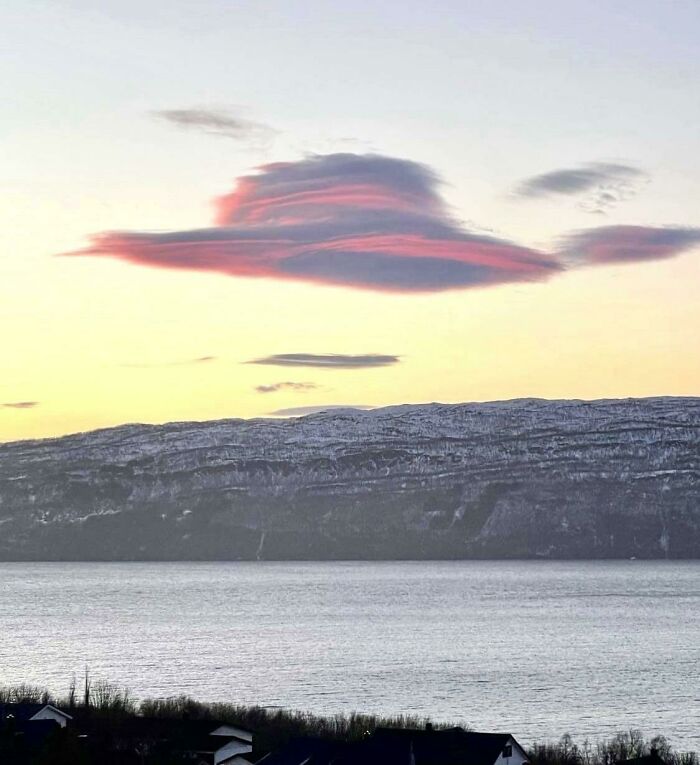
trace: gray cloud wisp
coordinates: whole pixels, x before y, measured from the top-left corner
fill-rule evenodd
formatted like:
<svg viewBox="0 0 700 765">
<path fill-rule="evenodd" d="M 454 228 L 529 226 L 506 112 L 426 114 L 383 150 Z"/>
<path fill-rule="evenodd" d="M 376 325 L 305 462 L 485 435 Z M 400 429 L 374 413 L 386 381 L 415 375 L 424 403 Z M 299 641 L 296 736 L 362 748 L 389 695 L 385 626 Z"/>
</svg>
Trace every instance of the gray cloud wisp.
<svg viewBox="0 0 700 765">
<path fill-rule="evenodd" d="M 217 360 L 217 356 L 203 356 L 194 358 L 182 360 L 147 363 L 128 363 L 119 365 L 124 368 L 143 369 L 166 367 L 187 366 L 209 363 Z"/>
<path fill-rule="evenodd" d="M 180 109 L 158 110 L 152 113 L 158 118 L 164 120 L 180 128 L 200 131 L 213 135 L 239 140 L 254 140 L 269 139 L 274 135 L 275 131 L 267 125 L 240 117 L 227 110 L 199 108 L 192 108 L 188 109 Z"/>
<path fill-rule="evenodd" d="M 251 360 L 245 363 L 286 367 L 312 367 L 324 369 L 347 369 L 370 368 L 387 366 L 399 363 L 400 357 L 395 355 L 377 354 L 362 354 L 358 355 L 336 354 L 289 353 L 285 354 L 277 354 Z"/>
<path fill-rule="evenodd" d="M 535 198 L 550 197 L 554 195 L 579 197 L 579 206 L 587 212 L 604 213 L 620 202 L 635 195 L 640 184 L 648 180 L 647 175 L 640 169 L 627 164 L 597 162 L 585 164 L 577 167 L 559 169 L 527 178 L 516 187 L 515 194 L 522 198 Z"/>
<path fill-rule="evenodd" d="M 302 391 L 307 391 L 317 389 L 319 386 L 311 382 L 302 382 L 284 381 L 270 384 L 262 384 L 255 387 L 256 392 L 263 394 L 273 393 L 285 390 Z"/>
<path fill-rule="evenodd" d="M 375 408 L 369 405 L 310 405 L 305 406 L 285 408 L 274 410 L 268 414 L 272 416 L 285 417 L 293 417 L 302 416 L 329 411 L 345 410 L 366 411 Z"/>
</svg>

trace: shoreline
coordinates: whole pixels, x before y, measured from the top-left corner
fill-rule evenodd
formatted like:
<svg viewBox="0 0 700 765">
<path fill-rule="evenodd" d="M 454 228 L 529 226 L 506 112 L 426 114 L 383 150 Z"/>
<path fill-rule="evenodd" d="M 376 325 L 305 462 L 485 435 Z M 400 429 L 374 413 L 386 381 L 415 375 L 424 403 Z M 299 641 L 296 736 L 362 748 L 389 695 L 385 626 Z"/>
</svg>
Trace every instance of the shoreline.
<svg viewBox="0 0 700 765">
<path fill-rule="evenodd" d="M 27 684 L 0 686 L 0 706 L 10 703 L 35 703 L 50 704 L 70 714 L 74 720 L 118 728 L 127 719 L 206 721 L 234 725 L 253 731 L 257 739 L 254 749 L 258 758 L 298 737 L 310 737 L 332 741 L 357 742 L 380 728 L 411 730 L 449 730 L 458 726 L 470 732 L 473 727 L 454 721 L 435 720 L 430 716 L 405 714 L 387 715 L 358 712 L 323 714 L 280 706 L 268 706 L 202 701 L 185 694 L 137 699 L 128 689 L 108 682 L 91 680 L 88 671 L 79 684 L 74 677 L 66 696 L 60 697 L 43 687 Z M 621 729 L 618 733 L 606 736 L 579 738 L 566 733 L 524 743 L 531 765 L 606 765 L 626 759 L 627 755 L 644 756 L 656 751 L 661 752 L 665 765 L 700 765 L 697 751 L 676 748 L 663 733 L 655 733 L 649 739 L 638 729 Z M 498 733 L 507 733 L 506 725 Z"/>
</svg>

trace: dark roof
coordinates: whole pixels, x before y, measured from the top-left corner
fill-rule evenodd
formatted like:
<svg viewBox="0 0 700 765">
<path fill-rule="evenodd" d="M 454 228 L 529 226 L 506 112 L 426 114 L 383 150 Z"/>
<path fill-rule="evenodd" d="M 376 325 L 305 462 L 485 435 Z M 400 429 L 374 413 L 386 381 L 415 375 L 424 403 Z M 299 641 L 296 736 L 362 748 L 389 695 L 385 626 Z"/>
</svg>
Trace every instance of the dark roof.
<svg viewBox="0 0 700 765">
<path fill-rule="evenodd" d="M 397 762 L 403 761 L 404 753 L 407 749 L 415 760 L 415 765 L 492 765 L 512 736 L 506 733 L 485 733 L 466 731 L 461 728 L 454 728 L 438 730 L 425 729 L 419 730 L 379 728 L 366 742 L 370 758 L 373 747 L 377 750 L 376 762 L 389 762 L 388 757 Z M 390 753 L 395 751 L 395 757 Z"/>
<path fill-rule="evenodd" d="M 116 735 L 126 738 L 146 738 L 159 739 L 182 738 L 199 740 L 210 735 L 213 731 L 226 724 L 216 720 L 130 716 L 119 719 L 106 719 L 98 717 L 89 718 L 81 722 L 80 727 L 87 732 L 97 732 L 107 728 Z M 223 735 L 214 737 L 222 741 L 221 745 L 236 737 L 232 735 Z"/>
<path fill-rule="evenodd" d="M 360 762 L 364 765 L 418 765 L 418 760 L 414 757 L 413 744 L 410 738 L 399 737 L 393 738 L 371 737 L 364 741 L 350 744 L 331 761 L 333 765 L 355 765 Z"/>
<path fill-rule="evenodd" d="M 16 721 L 28 721 L 35 715 L 46 707 L 50 706 L 68 717 L 69 715 L 53 705 L 44 703 L 4 703 L 0 705 L 0 720 L 5 720 L 8 716 L 12 715 Z"/>
<path fill-rule="evenodd" d="M 232 735 L 211 735 L 214 730 L 226 724 L 216 720 L 205 720 L 181 718 L 154 718 L 135 716 L 119 719 L 107 719 L 95 717 L 80 721 L 77 728 L 93 742 L 101 742 L 101 746 L 131 749 L 141 743 L 163 747 L 169 751 L 186 752 L 196 752 L 201 754 L 214 753 L 229 743 L 234 741 L 250 749 L 251 743 Z"/>
<path fill-rule="evenodd" d="M 305 762 L 309 765 L 326 765 L 332 761 L 333 757 L 349 746 L 341 742 L 335 742 L 309 737 L 299 737 L 291 740 L 287 745 L 276 750 L 257 761 L 256 765 L 300 765 Z"/>
<path fill-rule="evenodd" d="M 353 743 L 331 742 L 315 739 L 295 739 L 285 746 L 258 761 L 257 765 L 351 765 L 365 765 L 493 765 L 505 746 L 513 737 L 509 734 L 475 733 L 456 728 L 441 730 L 416 730 L 379 728 L 364 741 Z"/>
</svg>

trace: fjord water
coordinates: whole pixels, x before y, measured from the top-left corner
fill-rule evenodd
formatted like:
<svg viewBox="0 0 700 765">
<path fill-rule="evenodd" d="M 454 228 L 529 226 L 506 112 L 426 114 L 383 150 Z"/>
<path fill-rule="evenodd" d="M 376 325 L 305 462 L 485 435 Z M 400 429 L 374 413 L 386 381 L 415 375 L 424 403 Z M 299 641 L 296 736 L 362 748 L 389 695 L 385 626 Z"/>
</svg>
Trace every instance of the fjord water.
<svg viewBox="0 0 700 765">
<path fill-rule="evenodd" d="M 190 694 L 198 698 L 305 709 L 324 714 L 353 711 L 428 715 L 485 730 L 510 730 L 525 742 L 555 738 L 566 732 L 595 740 L 635 727 L 649 736 L 662 732 L 680 749 L 700 749 L 700 562 L 607 562 L 106 563 L 0 563 L 0 683 L 32 682 L 64 693 L 73 674 L 80 676 L 87 664 L 93 676 L 128 686 L 137 697 Z"/>
</svg>

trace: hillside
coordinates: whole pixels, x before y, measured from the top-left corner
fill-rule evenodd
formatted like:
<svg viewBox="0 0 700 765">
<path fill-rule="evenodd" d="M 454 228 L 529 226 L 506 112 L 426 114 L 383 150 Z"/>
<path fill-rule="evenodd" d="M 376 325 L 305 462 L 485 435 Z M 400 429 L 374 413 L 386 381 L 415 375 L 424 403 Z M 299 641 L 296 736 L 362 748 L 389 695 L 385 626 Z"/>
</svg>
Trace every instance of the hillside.
<svg viewBox="0 0 700 765">
<path fill-rule="evenodd" d="M 288 420 L 263 419 L 125 426 L 54 439 L 0 444 L 0 559 L 116 559 L 256 559 L 546 557 L 569 558 L 646 557 L 700 557 L 700 398 L 666 398 L 587 401 L 526 400 L 479 404 L 398 406 L 369 411 L 335 410 Z"/>
</svg>

